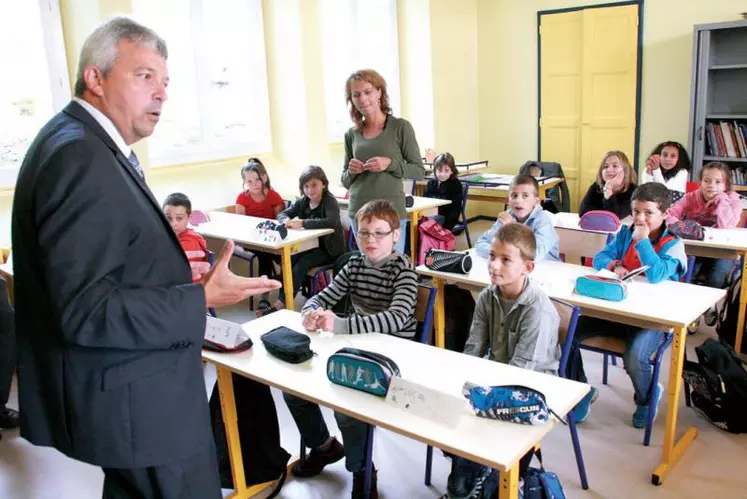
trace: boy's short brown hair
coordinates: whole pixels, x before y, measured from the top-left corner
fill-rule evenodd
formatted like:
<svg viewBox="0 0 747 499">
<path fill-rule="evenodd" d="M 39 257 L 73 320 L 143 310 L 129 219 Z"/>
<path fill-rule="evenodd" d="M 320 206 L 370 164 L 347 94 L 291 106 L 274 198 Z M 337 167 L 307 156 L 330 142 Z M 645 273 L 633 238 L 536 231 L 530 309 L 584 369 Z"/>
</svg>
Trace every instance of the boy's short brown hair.
<svg viewBox="0 0 747 499">
<path fill-rule="evenodd" d="M 520 185 L 529 185 L 534 187 L 535 196 L 538 196 L 539 192 L 539 184 L 536 178 L 530 175 L 521 174 L 515 176 L 512 181 L 510 186 L 510 190 L 512 190 L 516 187 Z"/>
<path fill-rule="evenodd" d="M 164 209 L 168 206 L 180 207 L 180 206 L 185 208 L 187 215 L 191 215 L 192 211 L 192 205 L 190 200 L 188 196 L 184 194 L 179 192 L 175 192 L 167 196 L 163 204 L 162 209 Z"/>
<path fill-rule="evenodd" d="M 671 196 L 668 188 L 663 184 L 656 182 L 651 182 L 638 186 L 633 192 L 631 199 L 631 205 L 633 201 L 651 202 L 655 203 L 660 211 L 664 212 L 671 206 Z"/>
<path fill-rule="evenodd" d="M 389 224 L 391 230 L 400 229 L 400 216 L 394 205 L 390 201 L 384 200 L 372 200 L 363 205 L 356 213 L 356 224 L 359 226 L 362 220 L 368 222 L 374 217 L 385 221 Z"/>
<path fill-rule="evenodd" d="M 532 230 L 526 225 L 518 223 L 510 223 L 504 225 L 496 234 L 492 240 L 516 246 L 519 249 L 522 259 L 526 261 L 534 261 L 536 253 L 536 239 Z"/>
</svg>

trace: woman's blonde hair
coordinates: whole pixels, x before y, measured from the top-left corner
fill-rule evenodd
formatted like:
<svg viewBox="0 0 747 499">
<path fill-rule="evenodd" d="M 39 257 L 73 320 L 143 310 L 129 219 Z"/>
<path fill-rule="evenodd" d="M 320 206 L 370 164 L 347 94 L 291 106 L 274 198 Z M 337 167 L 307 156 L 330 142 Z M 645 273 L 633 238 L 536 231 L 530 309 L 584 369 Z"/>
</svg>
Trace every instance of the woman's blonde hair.
<svg viewBox="0 0 747 499">
<path fill-rule="evenodd" d="M 364 81 L 369 83 L 377 89 L 381 91 L 381 95 L 379 104 L 382 111 L 386 114 L 391 114 L 392 110 L 390 106 L 386 82 L 382 76 L 374 70 L 370 69 L 363 69 L 355 72 L 350 75 L 346 81 L 345 94 L 346 101 L 351 119 L 358 130 L 361 130 L 363 126 L 363 115 L 358 110 L 353 103 L 351 86 L 353 81 Z"/>
<path fill-rule="evenodd" d="M 605 182 L 602 176 L 602 172 L 604 169 L 605 163 L 610 157 L 615 156 L 619 159 L 625 171 L 621 192 L 625 192 L 632 186 L 637 186 L 637 175 L 626 155 L 624 152 L 614 150 L 606 153 L 601 160 L 596 179 L 596 183 L 600 188 L 604 188 Z"/>
</svg>

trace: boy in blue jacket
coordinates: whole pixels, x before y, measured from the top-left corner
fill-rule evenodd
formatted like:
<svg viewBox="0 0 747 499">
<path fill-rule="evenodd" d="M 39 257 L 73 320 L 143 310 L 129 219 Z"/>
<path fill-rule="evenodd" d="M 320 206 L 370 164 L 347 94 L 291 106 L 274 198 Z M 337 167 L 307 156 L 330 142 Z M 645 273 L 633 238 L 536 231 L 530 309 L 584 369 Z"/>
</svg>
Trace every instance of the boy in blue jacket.
<svg viewBox="0 0 747 499">
<path fill-rule="evenodd" d="M 516 222 L 526 225 L 533 231 L 536 241 L 536 251 L 535 260 L 552 260 L 559 261 L 559 239 L 554 227 L 550 215 L 542 209 L 538 195 L 539 187 L 538 181 L 530 175 L 517 175 L 512 181 L 509 192 L 509 210 L 500 214 L 491 228 L 481 236 L 475 245 L 475 249 L 478 255 L 484 258 L 488 258 L 493 238 L 503 226 L 509 223 Z"/>
<path fill-rule="evenodd" d="M 687 271 L 687 262 L 683 241 L 666 231 L 665 214 L 670 204 L 668 189 L 661 183 L 647 183 L 636 188 L 631 199 L 633 226 L 622 226 L 615 239 L 593 258 L 593 267 L 598 270 L 605 268 L 614 272 L 621 278 L 631 271 L 643 266 L 648 266 L 645 275 L 648 281 L 653 284 L 666 280 L 679 280 Z M 581 356 L 577 345 L 586 338 L 604 335 L 627 339 L 627 348 L 623 356 L 624 366 L 634 386 L 636 408 L 631 421 L 635 428 L 645 427 L 649 409 L 649 398 L 653 397 L 652 407 L 655 412 L 663 392 L 662 385 L 652 386 L 652 368 L 650 362 L 651 356 L 662 342 L 662 332 L 583 316 L 578 322 L 571 359 L 576 365 L 576 380 L 586 382 Z M 588 418 L 592 401 L 596 398 L 597 390 L 593 388 L 574 410 L 576 421 L 581 422 Z"/>
</svg>

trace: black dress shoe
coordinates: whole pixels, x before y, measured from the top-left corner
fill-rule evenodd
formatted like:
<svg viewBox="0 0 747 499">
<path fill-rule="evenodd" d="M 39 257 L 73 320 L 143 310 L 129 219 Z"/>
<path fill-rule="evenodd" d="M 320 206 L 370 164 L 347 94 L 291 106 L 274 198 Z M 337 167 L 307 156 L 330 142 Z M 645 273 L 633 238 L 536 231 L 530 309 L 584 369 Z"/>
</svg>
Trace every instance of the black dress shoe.
<svg viewBox="0 0 747 499">
<path fill-rule="evenodd" d="M 0 428 L 7 429 L 12 429 L 17 428 L 20 424 L 20 417 L 19 412 L 13 409 L 4 406 L 0 406 Z"/>
</svg>

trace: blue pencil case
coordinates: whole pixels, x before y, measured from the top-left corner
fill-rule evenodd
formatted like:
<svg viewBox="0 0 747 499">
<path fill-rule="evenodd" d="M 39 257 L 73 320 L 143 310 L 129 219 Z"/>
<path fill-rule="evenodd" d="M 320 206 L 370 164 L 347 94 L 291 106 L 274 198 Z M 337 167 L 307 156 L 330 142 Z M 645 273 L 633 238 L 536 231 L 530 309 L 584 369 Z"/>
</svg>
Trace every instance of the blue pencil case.
<svg viewBox="0 0 747 499">
<path fill-rule="evenodd" d="M 608 278 L 595 275 L 585 275 L 577 278 L 575 285 L 575 293 L 585 296 L 611 301 L 623 301 L 627 296 L 627 287 L 625 283 L 618 279 Z"/>
<path fill-rule="evenodd" d="M 383 397 L 387 394 L 392 376 L 400 376 L 399 369 L 395 362 L 383 355 L 373 352 L 352 348 L 342 348 L 329 357 L 327 364 L 327 373 L 329 381 L 342 386 L 352 388 Z"/>
</svg>

